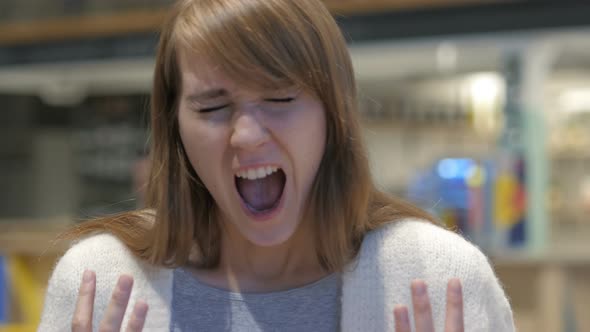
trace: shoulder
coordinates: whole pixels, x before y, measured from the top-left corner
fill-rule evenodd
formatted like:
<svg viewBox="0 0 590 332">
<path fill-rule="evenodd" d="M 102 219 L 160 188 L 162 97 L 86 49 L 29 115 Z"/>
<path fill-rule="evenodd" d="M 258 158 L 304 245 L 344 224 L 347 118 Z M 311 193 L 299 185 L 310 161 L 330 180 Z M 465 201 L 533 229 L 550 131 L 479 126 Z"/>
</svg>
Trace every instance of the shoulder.
<svg viewBox="0 0 590 332">
<path fill-rule="evenodd" d="M 377 299 L 383 299 L 373 310 L 381 310 L 376 307 L 386 308 L 386 312 L 391 312 L 396 303 L 412 307 L 410 288 L 411 280 L 420 279 L 425 280 L 427 284 L 437 330 L 444 328 L 444 321 L 447 281 L 452 278 L 460 278 L 463 287 L 466 330 L 472 331 L 513 330 L 511 310 L 502 288 L 487 258 L 477 247 L 466 240 L 460 235 L 427 221 L 415 219 L 405 219 L 388 224 L 366 234 L 358 256 L 344 276 L 343 296 L 344 308 L 349 311 L 366 310 Z M 380 322 L 379 329 L 393 329 L 392 317 L 385 316 Z M 346 324 L 356 324 L 353 320 Z M 367 324 L 372 320 L 367 318 Z"/>
<path fill-rule="evenodd" d="M 71 258 L 89 255 L 97 255 L 104 254 L 108 255 L 127 254 L 128 250 L 123 242 L 115 236 L 109 233 L 101 233 L 82 238 L 74 242 L 70 248 L 62 258 L 63 259 Z"/>
<path fill-rule="evenodd" d="M 406 219 L 391 223 L 369 233 L 366 236 L 359 254 L 359 259 L 373 265 L 377 266 L 382 273 L 391 276 L 395 276 L 408 281 L 419 278 L 424 279 L 432 284 L 440 284 L 444 288 L 448 279 L 453 278 L 460 278 L 469 291 L 477 292 L 484 282 L 497 282 L 494 273 L 486 256 L 474 245 L 458 234 L 430 222 L 417 219 Z"/>
<path fill-rule="evenodd" d="M 381 242 L 385 244 L 401 246 L 414 246 L 424 242 L 429 242 L 434 239 L 444 242 L 443 243 L 459 241 L 467 245 L 467 242 L 459 235 L 441 226 L 425 220 L 419 219 L 401 219 L 403 220 L 393 221 L 378 228 L 368 233 L 365 238 L 365 243 L 376 242 Z"/>
<path fill-rule="evenodd" d="M 89 269 L 94 270 L 98 275 L 102 275 L 112 273 L 122 273 L 139 268 L 142 263 L 136 258 L 133 255 L 123 242 L 113 235 L 104 233 L 91 236 L 80 240 L 73 244 L 71 248 L 64 254 L 58 262 L 54 271 L 54 275 L 81 276 L 85 269 Z"/>
<path fill-rule="evenodd" d="M 363 242 L 363 254 L 380 255 L 382 259 L 419 259 L 430 264 L 440 263 L 446 266 L 451 262 L 462 264 L 467 263 L 477 266 L 489 264 L 487 259 L 479 249 L 460 235 L 443 227 L 424 220 L 416 219 L 403 219 L 383 226 L 367 234 Z"/>
<path fill-rule="evenodd" d="M 83 272 L 88 269 L 96 272 L 95 320 L 102 316 L 102 313 L 110 300 L 111 294 L 121 274 L 128 274 L 134 277 L 134 285 L 130 301 L 131 305 L 136 298 L 152 298 L 159 292 L 161 300 L 165 303 L 171 288 L 172 275 L 171 270 L 151 265 L 137 258 L 120 239 L 110 234 L 97 234 L 80 240 L 73 245 L 57 263 L 51 276 L 48 284 L 41 323 L 51 331 L 67 328 L 72 317 Z"/>
</svg>

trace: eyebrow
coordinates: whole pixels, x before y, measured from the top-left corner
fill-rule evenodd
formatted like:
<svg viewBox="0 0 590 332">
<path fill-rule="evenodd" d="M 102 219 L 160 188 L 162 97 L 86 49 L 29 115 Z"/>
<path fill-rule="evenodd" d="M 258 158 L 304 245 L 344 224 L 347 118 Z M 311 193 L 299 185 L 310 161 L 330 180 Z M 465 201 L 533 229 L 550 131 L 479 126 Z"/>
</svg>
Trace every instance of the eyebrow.
<svg viewBox="0 0 590 332">
<path fill-rule="evenodd" d="M 217 89 L 212 89 L 201 92 L 196 94 L 192 94 L 187 96 L 186 99 L 188 102 L 197 102 L 210 99 L 213 99 L 221 97 L 225 97 L 229 96 L 229 92 L 225 89 L 221 88 L 215 88 Z"/>
</svg>

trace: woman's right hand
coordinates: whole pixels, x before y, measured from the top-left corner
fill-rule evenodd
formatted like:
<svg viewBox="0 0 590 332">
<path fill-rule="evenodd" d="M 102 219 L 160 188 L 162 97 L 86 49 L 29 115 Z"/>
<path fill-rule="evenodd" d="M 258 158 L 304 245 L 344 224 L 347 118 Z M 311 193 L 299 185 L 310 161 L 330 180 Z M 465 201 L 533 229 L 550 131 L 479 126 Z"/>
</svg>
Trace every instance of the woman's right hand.
<svg viewBox="0 0 590 332">
<path fill-rule="evenodd" d="M 94 271 L 86 270 L 83 275 L 82 281 L 80 287 L 72 322 L 72 332 L 88 332 L 92 331 L 93 312 L 96 287 L 96 276 Z M 121 275 L 119 278 L 104 316 L 99 326 L 99 332 L 120 331 L 123 319 L 129 300 L 133 283 L 133 278 L 128 275 Z M 148 305 L 142 301 L 137 301 L 133 309 L 126 331 L 129 332 L 137 332 L 142 330 L 148 310 Z"/>
<path fill-rule="evenodd" d="M 411 285 L 411 289 L 414 314 L 414 319 L 415 327 L 417 332 L 435 332 L 431 306 L 428 296 L 426 284 L 421 280 L 414 280 Z M 444 332 L 464 332 L 463 297 L 462 287 L 460 280 L 455 278 L 449 281 L 447 287 L 446 315 Z M 395 332 L 411 332 L 410 320 L 407 307 L 403 306 L 396 306 L 394 310 Z"/>
</svg>

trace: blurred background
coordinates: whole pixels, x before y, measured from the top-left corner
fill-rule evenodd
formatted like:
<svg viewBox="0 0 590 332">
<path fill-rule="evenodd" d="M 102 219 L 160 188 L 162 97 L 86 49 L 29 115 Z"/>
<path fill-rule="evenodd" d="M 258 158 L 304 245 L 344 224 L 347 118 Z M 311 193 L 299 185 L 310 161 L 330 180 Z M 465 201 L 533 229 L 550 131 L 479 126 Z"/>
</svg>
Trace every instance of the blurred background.
<svg viewBox="0 0 590 332">
<path fill-rule="evenodd" d="M 325 0 L 347 36 L 359 84 L 363 124 L 375 180 L 384 190 L 406 198 L 428 210 L 483 249 L 491 259 L 512 303 L 518 331 L 590 331 L 590 132 L 590 1 L 494 0 Z M 4 0 L 0 1 L 0 302 L 0 331 L 33 331 L 38 323 L 46 281 L 55 261 L 68 245 L 53 240 L 65 228 L 88 217 L 131 209 L 141 205 L 146 151 L 149 96 L 157 32 L 172 0 Z"/>
</svg>

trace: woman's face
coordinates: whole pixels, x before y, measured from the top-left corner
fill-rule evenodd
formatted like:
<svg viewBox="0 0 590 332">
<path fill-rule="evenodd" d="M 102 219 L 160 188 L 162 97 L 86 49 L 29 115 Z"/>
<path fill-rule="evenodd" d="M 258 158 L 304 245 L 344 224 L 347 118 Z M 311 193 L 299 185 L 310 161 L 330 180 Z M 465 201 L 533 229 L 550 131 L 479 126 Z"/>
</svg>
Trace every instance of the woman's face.
<svg viewBox="0 0 590 332">
<path fill-rule="evenodd" d="M 309 193 L 324 152 L 326 133 L 326 119 L 322 103 L 311 94 L 296 87 L 288 87 L 278 90 L 256 91 L 237 85 L 213 66 L 194 58 L 181 56 L 182 90 L 178 116 L 180 134 L 185 150 L 194 169 L 213 197 L 221 214 L 221 222 L 235 229 L 253 244 L 264 246 L 276 245 L 285 242 L 294 233 L 301 221 Z"/>
</svg>

